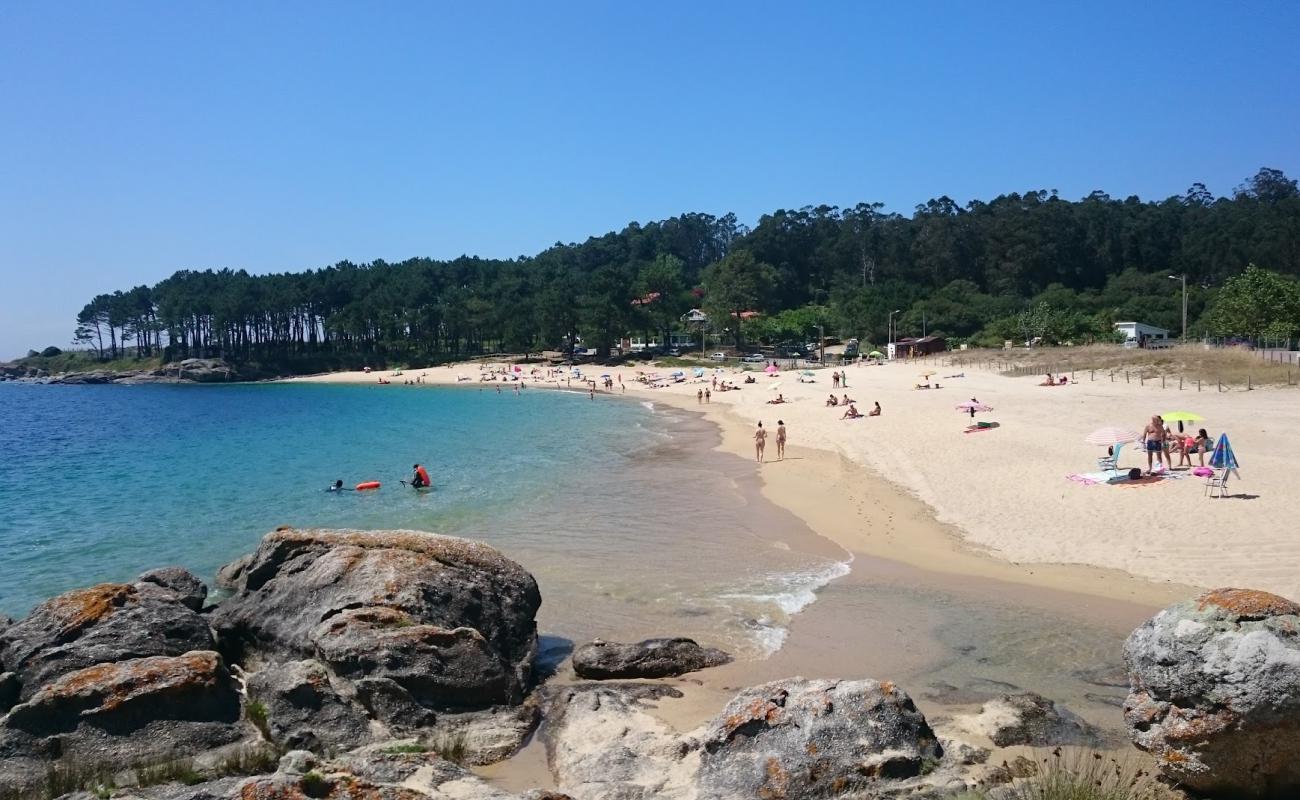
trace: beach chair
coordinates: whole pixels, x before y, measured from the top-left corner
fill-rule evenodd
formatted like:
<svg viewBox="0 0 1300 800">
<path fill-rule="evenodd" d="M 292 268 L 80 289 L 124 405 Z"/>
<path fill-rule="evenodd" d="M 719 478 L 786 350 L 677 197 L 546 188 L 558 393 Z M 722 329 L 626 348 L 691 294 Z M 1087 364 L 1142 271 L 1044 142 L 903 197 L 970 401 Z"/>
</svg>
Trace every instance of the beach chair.
<svg viewBox="0 0 1300 800">
<path fill-rule="evenodd" d="M 1225 468 L 1223 469 L 1216 469 L 1206 480 L 1204 492 L 1206 496 L 1222 498 L 1226 496 L 1226 485 L 1228 481 L 1229 473 L 1229 469 Z M 1218 495 L 1213 494 L 1217 489 Z"/>
</svg>

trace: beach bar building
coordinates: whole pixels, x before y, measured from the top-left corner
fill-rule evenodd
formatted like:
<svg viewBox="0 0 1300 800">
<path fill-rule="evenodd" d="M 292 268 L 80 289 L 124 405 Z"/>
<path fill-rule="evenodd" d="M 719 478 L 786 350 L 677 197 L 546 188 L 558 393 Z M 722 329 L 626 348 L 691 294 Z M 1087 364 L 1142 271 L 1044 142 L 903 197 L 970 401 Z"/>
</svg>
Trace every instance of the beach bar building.
<svg viewBox="0 0 1300 800">
<path fill-rule="evenodd" d="M 903 337 L 890 345 L 890 358 L 912 358 L 945 352 L 947 350 L 945 337 L 936 335 L 930 335 L 918 338 Z"/>
<path fill-rule="evenodd" d="M 1134 342 L 1139 346 L 1150 340 L 1168 340 L 1170 331 L 1155 326 L 1133 321 L 1126 322 L 1115 322 L 1114 326 L 1116 330 L 1125 334 L 1126 341 Z"/>
</svg>

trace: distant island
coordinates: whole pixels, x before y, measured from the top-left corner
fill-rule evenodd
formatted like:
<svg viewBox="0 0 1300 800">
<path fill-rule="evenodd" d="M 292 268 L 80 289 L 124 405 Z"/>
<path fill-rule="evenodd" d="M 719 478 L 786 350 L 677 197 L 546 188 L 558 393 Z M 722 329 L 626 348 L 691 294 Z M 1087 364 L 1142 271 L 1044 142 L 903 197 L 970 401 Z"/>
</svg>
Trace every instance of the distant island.
<svg viewBox="0 0 1300 800">
<path fill-rule="evenodd" d="M 749 229 L 733 215 L 684 214 L 508 260 L 413 258 L 399 263 L 339 264 L 306 272 L 254 275 L 238 269 L 181 270 L 158 284 L 98 295 L 76 317 L 75 342 L 101 361 L 133 357 L 166 363 L 188 358 L 222 358 L 252 374 L 319 371 L 385 364 L 429 365 L 485 353 L 583 348 L 605 357 L 630 341 L 688 346 L 802 343 L 819 330 L 874 343 L 905 335 L 941 334 L 951 345 L 998 346 L 1009 340 L 1048 343 L 1114 341 L 1116 320 L 1132 320 L 1195 336 L 1287 338 L 1300 329 L 1300 189 L 1279 170 L 1262 169 L 1227 197 L 1215 197 L 1201 184 L 1159 202 L 1112 198 L 1100 190 L 1074 202 L 1042 189 L 958 205 L 946 195 L 918 206 L 911 217 L 883 212 L 879 203 L 774 211 Z"/>
</svg>

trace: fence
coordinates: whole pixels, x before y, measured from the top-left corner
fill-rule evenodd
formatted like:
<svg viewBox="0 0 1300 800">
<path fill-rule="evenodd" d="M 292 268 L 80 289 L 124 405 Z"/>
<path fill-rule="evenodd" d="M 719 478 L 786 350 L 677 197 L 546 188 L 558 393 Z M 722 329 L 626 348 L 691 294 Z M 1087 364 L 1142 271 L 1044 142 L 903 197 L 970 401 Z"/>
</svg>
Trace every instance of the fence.
<svg viewBox="0 0 1300 800">
<path fill-rule="evenodd" d="M 1144 387 L 1158 383 L 1161 389 L 1167 389 L 1226 392 L 1236 389 L 1250 391 L 1256 387 L 1254 376 L 1247 372 L 1244 384 L 1216 376 L 1209 378 L 1187 378 L 1185 374 L 1170 375 L 1152 368 L 1089 368 L 1076 370 L 1073 364 L 1056 365 L 1032 364 L 1028 365 L 1003 359 L 956 356 L 942 359 L 945 368 L 971 368 L 997 372 L 1008 377 L 1053 376 L 1058 380 L 1067 373 L 1071 383 L 1104 381 L 1102 382 L 1133 384 Z M 1300 370 L 1287 369 L 1285 385 L 1300 386 Z M 1273 363 L 1300 363 L 1293 359 Z"/>
</svg>

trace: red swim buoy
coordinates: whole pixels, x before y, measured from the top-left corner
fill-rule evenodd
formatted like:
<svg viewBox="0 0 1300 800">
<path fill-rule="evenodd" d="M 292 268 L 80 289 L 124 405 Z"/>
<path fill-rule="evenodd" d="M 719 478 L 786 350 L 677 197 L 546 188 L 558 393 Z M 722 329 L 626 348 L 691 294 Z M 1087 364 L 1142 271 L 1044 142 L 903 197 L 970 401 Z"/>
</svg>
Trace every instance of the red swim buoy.
<svg viewBox="0 0 1300 800">
<path fill-rule="evenodd" d="M 381 484 L 379 481 L 369 481 L 357 484 L 355 488 L 358 491 L 371 490 L 380 488 Z"/>
</svg>

